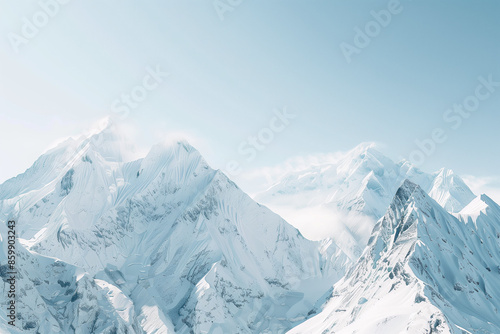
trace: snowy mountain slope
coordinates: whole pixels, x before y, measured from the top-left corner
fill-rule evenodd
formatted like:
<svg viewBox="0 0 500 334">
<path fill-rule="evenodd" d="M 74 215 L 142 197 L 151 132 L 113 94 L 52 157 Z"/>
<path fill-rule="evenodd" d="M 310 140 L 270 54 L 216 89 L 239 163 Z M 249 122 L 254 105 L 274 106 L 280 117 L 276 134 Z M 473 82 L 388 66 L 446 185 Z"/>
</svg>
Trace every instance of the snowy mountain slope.
<svg viewBox="0 0 500 334">
<path fill-rule="evenodd" d="M 74 166 L 84 166 L 92 163 L 92 157 L 98 160 L 106 161 L 106 165 L 113 166 L 124 163 L 134 150 L 124 137 L 118 132 L 114 124 L 111 123 L 101 131 L 92 133 L 88 136 L 81 136 L 76 139 L 70 138 L 42 155 L 27 171 L 7 181 L 0 185 L 0 213 L 6 213 L 13 204 L 31 208 L 32 212 L 36 209 L 41 208 L 38 212 L 25 221 L 20 227 L 19 234 L 24 238 L 30 238 L 42 228 L 54 208 L 68 195 L 73 183 Z M 110 171 L 111 167 L 106 172 Z"/>
<path fill-rule="evenodd" d="M 17 319 L 15 329 L 6 323 L 12 319 L 8 319 L 6 314 L 8 298 L 3 299 L 0 315 L 0 332 L 17 333 L 35 332 L 44 333 L 92 333 L 135 332 L 134 328 L 138 328 L 134 318 L 133 309 L 127 310 L 131 313 L 126 317 L 120 315 L 120 306 L 114 305 L 109 301 L 104 290 L 97 286 L 95 280 L 80 269 L 53 258 L 45 257 L 28 251 L 19 244 L 17 249 L 16 302 Z M 0 293 L 4 296 L 8 296 L 10 272 L 6 264 L 6 257 L 3 251 L 5 246 L 2 241 L 2 251 L 0 255 L 0 275 L 3 281 Z"/>
<path fill-rule="evenodd" d="M 383 215 L 400 185 L 406 178 L 418 184 L 448 211 L 458 212 L 476 197 L 462 180 L 450 170 L 444 169 L 432 174 L 427 174 L 405 162 L 395 163 L 375 149 L 373 144 L 361 144 L 334 162 L 314 166 L 302 171 L 290 173 L 268 190 L 254 197 L 257 201 L 266 205 L 281 215 L 301 231 L 305 236 L 315 240 L 330 237 L 354 260 L 358 258 L 364 248 L 376 221 Z M 311 217 L 316 219 L 311 223 Z"/>
<path fill-rule="evenodd" d="M 454 214 L 456 217 L 470 227 L 471 233 L 475 233 L 479 236 L 486 248 L 493 249 L 498 245 L 498 240 L 500 237 L 499 225 L 500 219 L 500 209 L 499 205 L 486 195 L 483 194 L 475 198 L 468 206 L 461 210 L 458 214 Z"/>
<path fill-rule="evenodd" d="M 500 211 L 497 205 L 484 196 L 473 201 L 460 215 L 462 222 L 448 213 L 415 184 L 406 180 L 397 193 L 385 216 L 377 223 L 367 248 L 357 263 L 335 287 L 331 299 L 325 304 L 322 312 L 294 329 L 290 333 L 469 333 L 500 333 L 499 311 L 500 303 L 500 269 L 498 265 L 500 258 Z"/>
<path fill-rule="evenodd" d="M 100 293 L 105 294 L 113 313 L 113 321 L 133 326 L 131 332 L 162 333 L 199 333 L 217 331 L 240 333 L 283 332 L 302 322 L 309 316 L 317 301 L 344 273 L 351 260 L 332 243 L 320 244 L 304 239 L 300 233 L 271 211 L 253 201 L 223 174 L 210 168 L 197 151 L 185 142 L 155 146 L 145 158 L 127 162 L 122 160 L 122 150 L 111 126 L 77 143 L 67 142 L 40 158 L 30 170 L 0 186 L 0 208 L 3 217 L 18 216 L 20 239 L 32 252 L 56 258 L 69 267 L 81 269 Z M 51 317 L 44 317 L 37 323 L 42 334 Z M 64 293 L 52 285 L 56 294 Z M 60 302 L 65 308 L 68 301 L 64 300 Z M 36 183 L 41 174 L 43 183 Z"/>
</svg>

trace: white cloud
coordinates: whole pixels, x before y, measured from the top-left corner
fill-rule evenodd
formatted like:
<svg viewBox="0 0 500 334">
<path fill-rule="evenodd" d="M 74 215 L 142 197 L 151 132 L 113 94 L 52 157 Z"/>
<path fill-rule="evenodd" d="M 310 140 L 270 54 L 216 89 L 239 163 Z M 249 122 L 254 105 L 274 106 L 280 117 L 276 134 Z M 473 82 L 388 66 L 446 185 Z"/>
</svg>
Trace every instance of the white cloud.
<svg viewBox="0 0 500 334">
<path fill-rule="evenodd" d="M 300 231 L 305 238 L 316 241 L 328 238 L 332 238 L 336 245 L 340 247 L 351 259 L 355 259 L 359 256 L 362 249 L 360 246 L 366 244 L 375 224 L 373 218 L 354 212 L 344 212 L 323 205 L 319 205 L 302 208 L 292 205 L 271 205 L 267 206 L 282 217 L 289 223 Z"/>
<path fill-rule="evenodd" d="M 289 173 L 306 169 L 312 166 L 330 163 L 335 163 L 342 155 L 340 152 L 338 153 L 322 153 L 305 156 L 299 156 L 293 157 L 280 164 L 273 166 L 268 166 L 247 171 L 239 175 L 240 183 L 252 185 L 253 190 L 249 192 L 259 192 L 265 190 Z"/>
<path fill-rule="evenodd" d="M 348 152 L 352 152 L 352 150 L 348 151 L 341 151 L 330 153 L 319 153 L 302 156 L 291 157 L 282 163 L 272 166 L 268 166 L 246 171 L 237 176 L 232 176 L 233 179 L 248 193 L 253 196 L 260 192 L 264 191 L 269 188 L 281 179 L 287 174 L 300 171 L 305 170 L 313 166 L 328 164 L 334 164 L 344 157 L 345 157 Z M 354 150 L 369 147 L 380 147 L 380 145 L 372 142 L 367 142 L 357 146 Z"/>
</svg>

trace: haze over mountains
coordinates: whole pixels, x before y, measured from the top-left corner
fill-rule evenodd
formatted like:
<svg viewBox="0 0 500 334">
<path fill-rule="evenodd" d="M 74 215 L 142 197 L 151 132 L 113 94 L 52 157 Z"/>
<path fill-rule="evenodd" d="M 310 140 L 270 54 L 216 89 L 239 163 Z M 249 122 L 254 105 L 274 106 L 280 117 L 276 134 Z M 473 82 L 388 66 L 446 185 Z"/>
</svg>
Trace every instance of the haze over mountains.
<svg viewBox="0 0 500 334">
<path fill-rule="evenodd" d="M 375 149 L 374 144 L 360 144 L 360 145 L 340 157 L 336 161 L 316 165 L 301 171 L 289 173 L 267 190 L 255 196 L 256 200 L 267 205 L 297 227 L 306 236 L 313 239 L 322 239 L 330 237 L 348 254 L 355 259 L 361 254 L 376 222 L 384 215 L 398 188 L 407 179 L 413 181 L 448 211 L 457 213 L 476 197 L 461 178 L 448 169 L 444 168 L 432 174 L 425 173 L 406 161 L 394 162 Z M 317 218 L 315 222 L 311 223 L 311 217 Z"/>
<path fill-rule="evenodd" d="M 131 147 L 111 124 L 101 131 L 64 142 L 44 154 L 24 173 L 0 185 L 1 240 L 0 275 L 6 280 L 5 221 L 14 217 L 18 223 L 18 328 L 8 326 L 4 304 L 0 310 L 0 331 L 12 333 L 233 333 L 416 333 L 495 333 L 500 331 L 497 288 L 500 283 L 500 207 L 485 195 L 476 197 L 458 175 L 446 169 L 428 175 L 405 162 L 395 163 L 368 145 L 360 145 L 338 161 L 288 175 L 254 201 L 220 171 L 212 169 L 198 152 L 185 141 L 155 145 L 144 158 L 131 157 Z M 293 207 L 298 215 L 305 213 L 309 230 L 299 226 L 302 231 L 321 230 L 326 237 L 311 241 L 278 215 L 259 203 L 274 207 Z M 316 219 L 322 211 L 329 213 L 321 221 Z"/>
</svg>

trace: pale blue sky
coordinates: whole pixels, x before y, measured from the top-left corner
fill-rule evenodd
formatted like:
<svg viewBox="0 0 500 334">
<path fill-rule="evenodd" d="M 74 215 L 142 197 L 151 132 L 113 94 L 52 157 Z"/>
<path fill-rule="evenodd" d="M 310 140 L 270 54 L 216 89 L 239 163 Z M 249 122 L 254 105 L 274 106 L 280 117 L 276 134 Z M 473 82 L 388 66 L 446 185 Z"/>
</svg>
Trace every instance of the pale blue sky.
<svg viewBox="0 0 500 334">
<path fill-rule="evenodd" d="M 340 48 L 342 42 L 354 45 L 355 29 L 375 20 L 370 12 L 387 9 L 390 1 L 244 1 L 220 20 L 212 1 L 122 1 L 73 0 L 66 4 L 15 53 L 9 38 L 11 32 L 22 36 L 23 16 L 31 20 L 41 10 L 38 1 L 0 0 L 0 150 L 3 160 L 0 170 L 0 182 L 23 171 L 48 147 L 61 137 L 77 134 L 110 113 L 113 102 L 142 82 L 147 73 L 146 68 L 159 66 L 171 74 L 130 113 L 130 118 L 145 134 L 140 140 L 148 144 L 158 140 L 159 133 L 185 133 L 214 167 L 224 169 L 229 161 L 238 160 L 243 172 L 277 164 L 293 156 L 346 150 L 362 142 L 373 141 L 383 144 L 383 151 L 394 159 L 407 158 L 416 149 L 415 140 L 429 138 L 434 128 L 443 128 L 448 138 L 424 161 L 423 169 L 430 171 L 446 166 L 462 174 L 494 178 L 498 175 L 499 158 L 500 86 L 455 130 L 443 120 L 444 111 L 475 93 L 479 76 L 500 81 L 500 3 L 496 1 L 400 1 L 399 11 L 348 64 Z M 238 151 L 238 146 L 268 125 L 274 117 L 273 110 L 283 106 L 297 117 L 249 162 Z"/>
</svg>

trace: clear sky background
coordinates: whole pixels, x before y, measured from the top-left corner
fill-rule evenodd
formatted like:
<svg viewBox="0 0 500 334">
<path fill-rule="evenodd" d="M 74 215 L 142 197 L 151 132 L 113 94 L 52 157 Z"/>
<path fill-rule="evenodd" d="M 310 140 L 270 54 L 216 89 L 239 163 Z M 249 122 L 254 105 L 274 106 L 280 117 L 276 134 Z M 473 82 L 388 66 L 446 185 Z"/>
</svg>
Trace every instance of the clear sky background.
<svg viewBox="0 0 500 334">
<path fill-rule="evenodd" d="M 283 1 L 245 0 L 220 17 L 212 0 L 142 1 L 121 1 L 72 0 L 65 4 L 38 31 L 14 48 L 13 35 L 23 36 L 27 20 L 44 24 L 39 1 L 0 0 L 0 182 L 25 170 L 46 149 L 62 138 L 80 133 L 111 113 L 113 102 L 142 83 L 149 67 L 158 67 L 171 74 L 130 113 L 127 120 L 139 127 L 141 144 L 149 145 L 167 135 L 185 135 L 215 168 L 226 169 L 229 161 L 239 161 L 243 173 L 232 177 L 250 191 L 255 191 L 242 175 L 281 164 L 288 159 L 347 150 L 362 142 L 373 141 L 381 144 L 382 151 L 395 160 L 406 158 L 417 148 L 415 141 L 430 138 L 434 129 L 442 127 L 448 140 L 436 145 L 436 150 L 426 158 L 422 168 L 428 172 L 446 166 L 467 177 L 475 186 L 495 193 L 499 187 L 500 87 L 479 105 L 456 130 L 443 120 L 444 111 L 474 94 L 480 76 L 500 82 L 500 2 L 495 0 L 473 1 L 401 1 L 389 24 L 373 33 L 369 45 L 359 49 L 349 63 L 341 50 L 341 43 L 355 44 L 356 26 L 363 30 L 374 18 L 370 11 L 380 12 L 390 7 L 389 1 Z M 273 110 L 285 108 L 297 117 L 249 162 L 237 147 L 269 125 L 274 116 Z"/>
</svg>

